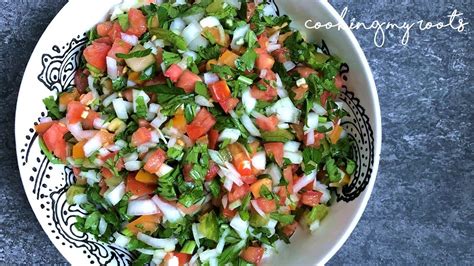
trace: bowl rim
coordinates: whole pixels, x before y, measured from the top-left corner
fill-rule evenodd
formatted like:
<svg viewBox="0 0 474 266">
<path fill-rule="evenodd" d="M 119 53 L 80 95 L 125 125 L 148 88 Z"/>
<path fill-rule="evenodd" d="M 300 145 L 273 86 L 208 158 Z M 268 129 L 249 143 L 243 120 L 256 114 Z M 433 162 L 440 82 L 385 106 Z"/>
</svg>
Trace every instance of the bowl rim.
<svg viewBox="0 0 474 266">
<path fill-rule="evenodd" d="M 382 141 L 382 127 L 380 105 L 377 91 L 373 75 L 365 55 L 353 33 L 348 27 L 346 23 L 330 3 L 323 0 L 317 0 L 334 21 L 344 26 L 340 33 L 345 35 L 350 41 L 348 43 L 356 53 L 354 54 L 362 64 L 362 71 L 360 74 L 365 76 L 368 81 L 368 88 L 371 101 L 374 119 L 374 160 L 372 168 L 372 172 L 369 183 L 365 189 L 365 193 L 363 193 L 361 201 L 353 218 L 337 241 L 321 260 L 314 264 L 325 264 L 331 259 L 347 240 L 358 223 L 364 212 L 373 190 L 378 171 Z M 39 219 L 39 214 L 40 210 L 33 208 L 33 197 L 31 193 L 27 193 L 25 184 L 26 179 L 22 178 L 22 168 L 24 168 L 20 160 L 18 143 L 20 134 L 18 125 L 24 122 L 19 119 L 21 111 L 19 107 L 20 101 L 21 89 L 25 83 L 25 75 L 23 74 L 16 103 L 15 118 L 15 144 L 17 156 L 17 162 L 23 187 L 29 203 L 35 215 L 35 217 L 50 240 L 62 256 L 69 261 L 69 257 L 66 256 L 63 248 L 58 241 L 53 241 L 45 226 Z M 51 31 L 52 25 L 69 9 L 80 1 L 75 0 L 70 0 L 65 4 L 50 22 L 38 40 L 25 68 L 24 74 L 30 71 L 34 64 L 33 59 L 35 54 L 39 52 L 40 48 L 38 44 L 46 33 Z M 108 1 L 109 3 L 117 2 L 116 0 Z"/>
</svg>

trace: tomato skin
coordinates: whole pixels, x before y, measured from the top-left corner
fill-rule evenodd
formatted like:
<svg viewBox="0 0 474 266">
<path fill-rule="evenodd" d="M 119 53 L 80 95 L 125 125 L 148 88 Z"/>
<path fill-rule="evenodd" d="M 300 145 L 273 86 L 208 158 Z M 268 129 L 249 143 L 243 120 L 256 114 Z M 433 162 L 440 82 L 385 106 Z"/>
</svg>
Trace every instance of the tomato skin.
<svg viewBox="0 0 474 266">
<path fill-rule="evenodd" d="M 277 207 L 275 201 L 271 199 L 268 199 L 261 197 L 257 199 L 256 200 L 258 205 L 262 211 L 266 213 L 270 213 L 276 210 Z"/>
<path fill-rule="evenodd" d="M 179 266 L 182 266 L 189 262 L 191 258 L 191 255 L 189 254 L 177 252 L 173 252 L 173 255 L 178 258 L 179 264 Z"/>
<path fill-rule="evenodd" d="M 326 134 L 322 133 L 315 131 L 314 134 L 314 144 L 309 145 L 308 142 L 308 134 L 304 135 L 304 141 L 306 146 L 318 147 L 320 146 L 320 142 L 323 138 L 324 140 L 325 135 Z"/>
<path fill-rule="evenodd" d="M 265 143 L 264 146 L 267 155 L 273 155 L 274 158 L 277 163 L 280 167 L 283 165 L 283 152 L 284 154 L 283 148 L 284 144 L 280 142 L 272 142 L 268 143 Z"/>
<path fill-rule="evenodd" d="M 106 68 L 106 57 L 111 47 L 110 45 L 103 43 L 93 42 L 92 44 L 85 48 L 83 54 L 87 62 L 94 67 L 98 69 L 102 72 L 105 72 Z"/>
<path fill-rule="evenodd" d="M 213 161 L 209 161 L 209 169 L 205 177 L 206 182 L 207 181 L 211 181 L 216 177 L 219 170 L 219 168 L 217 164 Z"/>
<path fill-rule="evenodd" d="M 155 151 L 152 154 L 147 160 L 145 164 L 144 169 L 150 173 L 155 173 L 159 171 L 159 169 L 166 159 L 166 153 L 160 148 Z"/>
<path fill-rule="evenodd" d="M 231 210 L 227 208 L 223 208 L 222 211 L 223 216 L 229 219 L 233 218 L 237 213 L 237 209 Z"/>
<path fill-rule="evenodd" d="M 261 34 L 260 34 L 257 39 L 257 41 L 260 47 L 261 48 L 265 50 L 267 49 L 269 42 L 269 38 L 268 38 L 266 33 L 265 32 Z"/>
<path fill-rule="evenodd" d="M 115 41 L 117 39 L 121 39 L 122 28 L 118 22 L 114 22 L 111 29 L 108 34 L 108 35 L 112 41 Z"/>
<path fill-rule="evenodd" d="M 258 70 L 269 69 L 271 69 L 273 66 L 275 62 L 275 60 L 270 54 L 266 53 L 261 53 L 263 54 L 259 54 L 256 60 L 255 64 Z"/>
<path fill-rule="evenodd" d="M 142 127 L 139 128 L 139 129 L 132 134 L 131 143 L 134 147 L 137 147 L 151 141 L 152 135 L 151 137 L 151 132 L 148 128 Z"/>
<path fill-rule="evenodd" d="M 230 98 L 223 101 L 220 101 L 219 103 L 226 114 L 227 113 L 228 113 L 236 107 L 240 100 L 237 98 Z"/>
<path fill-rule="evenodd" d="M 256 119 L 256 123 L 259 128 L 265 131 L 272 131 L 276 130 L 279 122 L 279 120 L 276 115 L 273 115 L 269 117 L 259 117 Z"/>
<path fill-rule="evenodd" d="M 188 70 L 184 70 L 179 78 L 177 84 L 175 85 L 179 88 L 181 88 L 188 94 L 193 92 L 194 91 L 196 82 L 201 81 L 203 80 L 196 74 Z"/>
<path fill-rule="evenodd" d="M 252 174 L 252 168 L 251 159 L 247 151 L 243 145 L 239 143 L 232 143 L 234 144 L 229 144 L 227 147 L 232 156 L 232 162 L 235 167 L 239 173 L 243 176 L 248 176 Z"/>
<path fill-rule="evenodd" d="M 319 204 L 320 200 L 322 196 L 322 193 L 318 191 L 314 191 L 310 190 L 303 193 L 301 199 L 302 204 L 313 207 Z"/>
<path fill-rule="evenodd" d="M 246 184 L 250 185 L 256 182 L 257 180 L 256 176 L 254 175 L 243 175 L 245 176 L 241 176 L 241 180 Z"/>
<path fill-rule="evenodd" d="M 144 34 L 147 30 L 147 23 L 146 18 L 141 11 L 135 8 L 131 8 L 128 13 L 129 27 L 126 32 L 127 34 L 134 35 L 138 37 L 139 37 Z"/>
<path fill-rule="evenodd" d="M 194 141 L 198 139 L 202 136 L 204 135 L 215 125 L 216 121 L 215 119 L 209 111 L 205 108 L 201 108 L 201 109 L 191 123 L 191 124 L 186 126 L 186 131 L 189 137 Z"/>
<path fill-rule="evenodd" d="M 293 193 L 293 172 L 291 167 L 289 166 L 283 170 L 283 175 L 288 184 L 287 187 L 288 193 Z"/>
<path fill-rule="evenodd" d="M 50 122 L 46 122 L 40 123 L 37 125 L 35 125 L 35 130 L 37 134 L 41 136 L 54 124 L 58 122 L 56 121 L 52 121 Z"/>
<path fill-rule="evenodd" d="M 228 199 L 229 203 L 230 203 L 243 198 L 249 193 L 250 193 L 250 186 L 246 184 L 241 185 L 243 186 L 238 186 L 234 184 L 231 190 L 228 194 Z"/>
<path fill-rule="evenodd" d="M 127 192 L 131 192 L 132 194 L 140 197 L 141 196 L 148 195 L 154 193 L 157 186 L 155 185 L 142 183 L 136 180 L 134 176 L 135 175 L 134 173 L 130 173 L 127 178 L 126 186 L 126 190 Z"/>
<path fill-rule="evenodd" d="M 266 101 L 272 101 L 278 94 L 276 89 L 270 86 L 264 82 L 263 81 L 259 81 L 259 83 L 266 87 L 266 89 L 265 91 L 261 90 L 255 85 L 253 85 L 250 92 L 251 92 L 252 97 L 253 97 L 259 100 Z"/>
<path fill-rule="evenodd" d="M 173 64 L 165 71 L 164 76 L 169 78 L 172 82 L 177 82 L 179 78 L 183 72 L 183 69 L 179 66 L 177 64 Z"/>
<path fill-rule="evenodd" d="M 108 34 L 112 28 L 113 27 L 113 23 L 110 21 L 104 21 L 106 22 L 102 22 L 98 24 L 97 23 L 96 29 L 99 36 L 103 37 L 108 36 Z"/>
<path fill-rule="evenodd" d="M 87 129 L 92 129 L 94 128 L 93 124 L 95 119 L 100 117 L 99 113 L 96 112 L 92 110 L 87 110 L 88 114 L 86 118 L 84 119 L 82 119 L 82 123 L 83 129 L 89 130 Z"/>
<path fill-rule="evenodd" d="M 260 262 L 263 256 L 264 252 L 264 248 L 260 247 L 257 247 L 249 246 L 245 250 L 244 249 L 240 255 L 241 258 L 250 263 L 252 263 L 258 265 Z"/>
<path fill-rule="evenodd" d="M 283 232 L 287 237 L 291 237 L 294 233 L 296 230 L 298 226 L 298 224 L 296 221 L 291 224 L 287 225 L 283 227 Z"/>
<path fill-rule="evenodd" d="M 123 62 L 124 60 L 125 59 L 117 58 L 116 55 L 117 53 L 128 54 L 132 48 L 132 45 L 120 39 L 116 39 L 113 44 L 110 50 L 109 51 L 107 56 L 113 58 L 119 62 Z"/>
<path fill-rule="evenodd" d="M 310 76 L 308 75 L 315 74 L 317 75 L 318 73 L 317 71 L 309 67 L 299 66 L 301 67 L 296 67 L 295 69 L 302 78 L 306 78 Z"/>
<path fill-rule="evenodd" d="M 302 86 L 300 87 L 295 87 L 291 89 L 295 95 L 293 96 L 294 100 L 302 100 L 305 96 L 306 92 L 309 90 L 308 86 Z"/>
<path fill-rule="evenodd" d="M 64 161 L 67 156 L 67 145 L 64 139 L 64 136 L 68 131 L 67 127 L 59 123 L 54 123 L 45 132 L 42 137 L 45 144 L 49 151 L 53 153 L 55 156 Z"/>
<path fill-rule="evenodd" d="M 216 82 L 209 85 L 209 90 L 213 99 L 218 102 L 225 100 L 231 97 L 231 92 L 225 80 L 221 80 Z"/>
<path fill-rule="evenodd" d="M 82 119 L 81 115 L 85 110 L 85 106 L 80 103 L 81 102 L 75 101 L 71 101 L 67 106 L 67 112 L 66 117 L 68 121 L 70 124 L 74 124 L 81 121 Z"/>
<path fill-rule="evenodd" d="M 324 91 L 320 98 L 320 101 L 323 108 L 326 106 L 327 100 L 330 96 L 331 98 L 331 96 L 330 92 L 326 91 Z"/>
<path fill-rule="evenodd" d="M 219 132 L 217 130 L 213 129 L 211 129 L 208 134 L 209 143 L 208 144 L 208 148 L 211 149 L 215 149 L 217 145 L 217 141 L 219 136 Z"/>
</svg>

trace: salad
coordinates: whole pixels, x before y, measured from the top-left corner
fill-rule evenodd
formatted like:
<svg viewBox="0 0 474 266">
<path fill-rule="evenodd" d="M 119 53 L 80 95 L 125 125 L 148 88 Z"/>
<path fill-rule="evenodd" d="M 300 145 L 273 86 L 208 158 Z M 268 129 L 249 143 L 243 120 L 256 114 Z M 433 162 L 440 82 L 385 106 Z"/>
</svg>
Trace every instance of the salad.
<svg viewBox="0 0 474 266">
<path fill-rule="evenodd" d="M 272 252 L 278 242 L 288 242 L 298 226 L 308 232 L 316 230 L 328 212 L 334 190 L 348 184 L 357 166 L 351 158 L 351 140 L 339 123 L 346 113 L 336 98 L 343 84 L 339 73 L 341 62 L 338 58 L 324 54 L 317 45 L 306 42 L 301 33 L 291 29 L 289 16 L 275 16 L 272 9 L 259 1 L 217 0 L 156 2 L 135 0 L 124 2 L 113 8 L 110 20 L 97 24 L 88 34 L 88 41 L 75 76 L 75 85 L 66 91 L 44 99 L 48 114 L 36 127 L 41 149 L 52 163 L 65 164 L 72 169 L 76 181 L 66 192 L 67 203 L 80 205 L 87 215 L 78 217 L 75 226 L 79 231 L 92 234 L 99 240 L 121 246 L 136 255 L 135 265 L 243 265 L 258 264 Z"/>
</svg>

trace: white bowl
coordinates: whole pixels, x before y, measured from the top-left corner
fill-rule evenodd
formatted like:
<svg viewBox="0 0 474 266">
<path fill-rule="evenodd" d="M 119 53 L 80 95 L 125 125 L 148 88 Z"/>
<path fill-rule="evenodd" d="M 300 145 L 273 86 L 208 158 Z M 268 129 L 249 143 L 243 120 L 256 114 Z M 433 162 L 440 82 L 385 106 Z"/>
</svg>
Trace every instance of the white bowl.
<svg viewBox="0 0 474 266">
<path fill-rule="evenodd" d="M 22 180 L 26 194 L 38 220 L 48 236 L 63 256 L 72 264 L 127 264 L 132 259 L 125 249 L 95 241 L 93 237 L 77 231 L 74 227 L 75 216 L 81 214 L 81 210 L 76 206 L 69 206 L 66 202 L 65 192 L 67 187 L 73 183 L 73 176 L 68 168 L 50 164 L 40 150 L 33 127 L 46 112 L 41 99 L 65 89 L 72 82 L 79 55 L 85 43 L 85 32 L 99 22 L 105 19 L 110 9 L 118 0 L 97 1 L 93 0 L 72 0 L 57 15 L 46 30 L 37 45 L 26 68 L 18 97 L 15 128 L 17 157 Z M 324 50 L 340 57 L 346 64 L 342 68 L 345 87 L 340 98 L 350 115 L 343 123 L 344 128 L 355 141 L 354 156 L 359 166 L 350 184 L 337 193 L 337 200 L 332 206 L 329 215 L 323 220 L 319 229 L 312 234 L 299 229 L 291 239 L 292 243 L 281 247 L 277 253 L 265 261 L 268 265 L 307 265 L 322 264 L 328 261 L 344 243 L 358 222 L 364 210 L 373 188 L 378 167 L 381 144 L 381 120 L 379 102 L 373 78 L 365 56 L 353 34 L 347 29 L 330 29 L 308 30 L 303 27 L 306 20 L 345 25 L 342 19 L 327 1 L 276 0 L 273 5 L 280 14 L 288 14 L 293 20 L 293 26 L 303 31 L 309 39 L 323 45 Z"/>
</svg>

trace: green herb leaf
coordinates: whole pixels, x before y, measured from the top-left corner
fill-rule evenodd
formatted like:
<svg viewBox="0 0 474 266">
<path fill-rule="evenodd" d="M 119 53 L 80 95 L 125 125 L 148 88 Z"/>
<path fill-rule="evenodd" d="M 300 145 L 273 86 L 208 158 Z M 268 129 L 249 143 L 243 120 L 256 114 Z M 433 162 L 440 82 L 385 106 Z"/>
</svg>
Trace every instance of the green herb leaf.
<svg viewBox="0 0 474 266">
<path fill-rule="evenodd" d="M 241 71 L 249 71 L 253 70 L 257 57 L 257 53 L 252 49 L 247 49 L 247 51 L 239 58 L 235 61 L 236 67 Z"/>
<path fill-rule="evenodd" d="M 140 118 L 145 118 L 147 115 L 148 109 L 143 96 L 140 96 L 135 99 L 136 107 L 136 115 Z"/>
<path fill-rule="evenodd" d="M 295 215 L 285 214 L 275 213 L 271 213 L 270 216 L 272 219 L 276 220 L 281 223 L 281 224 L 286 225 L 290 224 L 294 222 Z"/>
<path fill-rule="evenodd" d="M 44 103 L 48 111 L 48 116 L 54 119 L 61 119 L 63 116 L 60 111 L 57 103 L 53 96 L 49 96 L 49 97 L 43 99 L 43 103 Z"/>
<path fill-rule="evenodd" d="M 217 217 L 214 211 L 211 211 L 204 215 L 199 219 L 199 224 L 198 229 L 201 234 L 205 237 L 216 242 L 218 241 L 219 237 L 219 233 L 218 222 Z"/>
<path fill-rule="evenodd" d="M 120 53 L 116 53 L 116 57 L 119 58 L 126 59 L 135 58 L 139 58 L 147 56 L 151 54 L 152 50 L 150 49 L 146 49 L 144 50 L 140 50 L 136 51 L 126 54 Z"/>
<path fill-rule="evenodd" d="M 117 92 L 121 91 L 125 89 L 127 84 L 127 79 L 125 77 L 121 76 L 114 80 L 113 79 L 112 86 L 114 91 Z"/>
<path fill-rule="evenodd" d="M 156 36 L 158 38 L 156 39 L 161 39 L 175 46 L 180 50 L 184 50 L 183 51 L 187 50 L 187 46 L 185 41 L 183 37 L 178 35 L 173 32 L 172 31 L 160 28 L 155 28 L 157 29 L 151 29 L 150 32 L 151 34 Z"/>
</svg>

